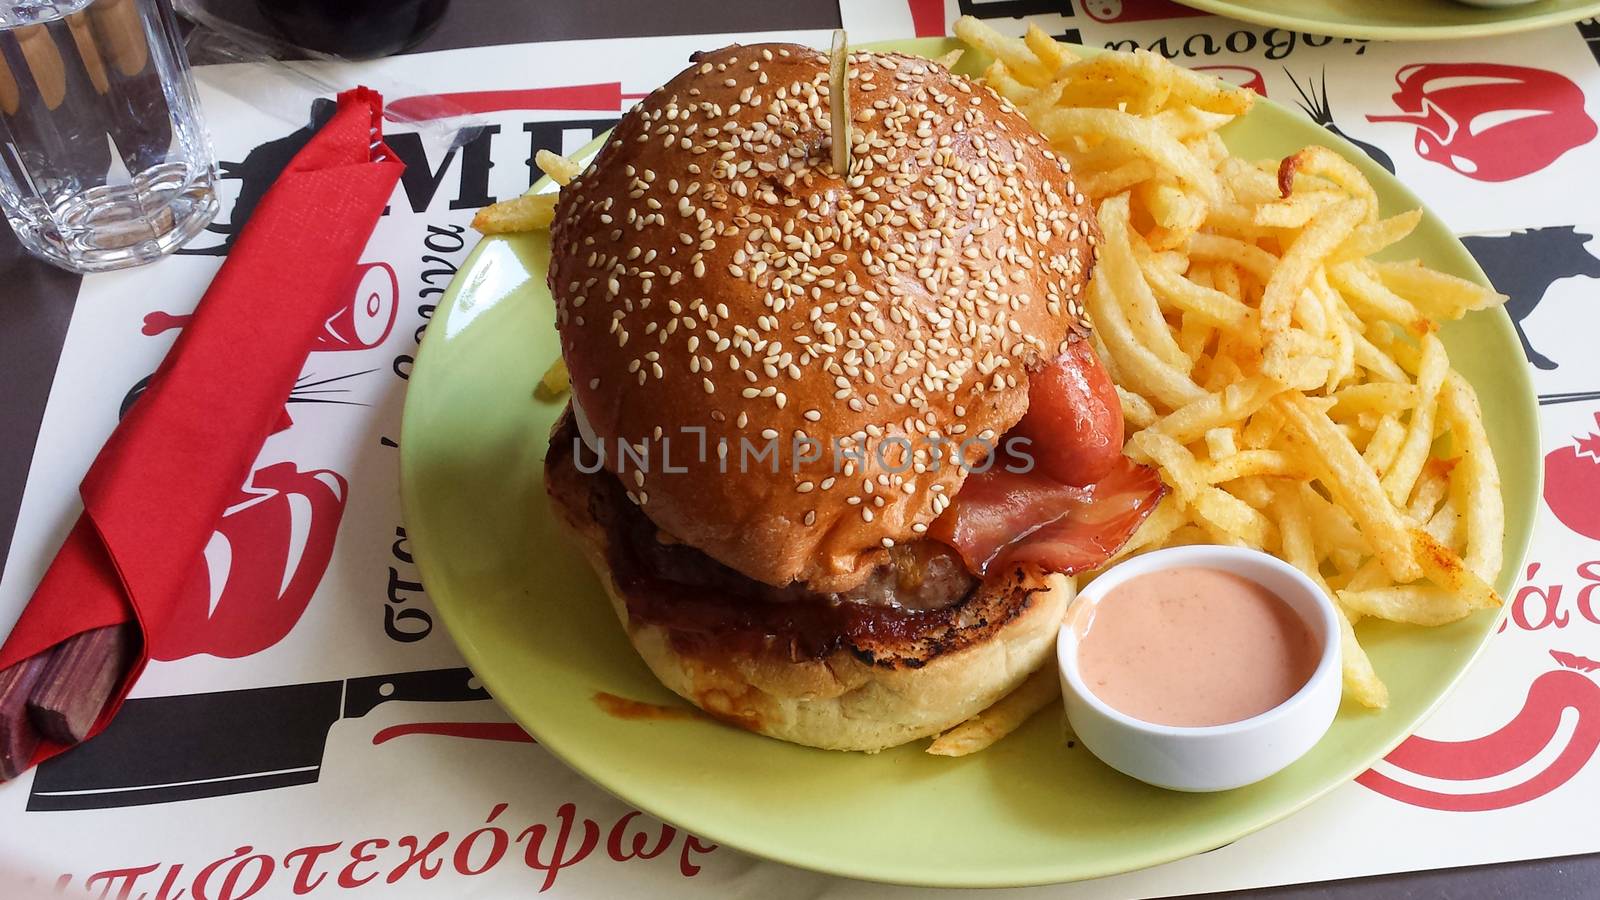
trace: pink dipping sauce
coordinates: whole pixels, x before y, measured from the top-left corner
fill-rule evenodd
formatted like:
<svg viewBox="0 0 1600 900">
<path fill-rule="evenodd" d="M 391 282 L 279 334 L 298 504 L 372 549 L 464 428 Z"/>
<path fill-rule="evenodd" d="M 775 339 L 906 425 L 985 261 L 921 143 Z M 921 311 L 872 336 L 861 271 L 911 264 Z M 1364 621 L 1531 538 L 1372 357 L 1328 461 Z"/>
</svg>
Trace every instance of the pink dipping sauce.
<svg viewBox="0 0 1600 900">
<path fill-rule="evenodd" d="M 1249 718 L 1281 705 L 1307 683 L 1320 662 L 1320 648 L 1307 623 L 1280 597 L 1255 582 L 1221 569 L 1185 567 L 1143 574 L 1118 585 L 1073 621 L 1079 635 L 1078 668 L 1085 684 L 1103 702 L 1126 715 L 1152 723 L 1177 726 L 1216 726 Z"/>
</svg>

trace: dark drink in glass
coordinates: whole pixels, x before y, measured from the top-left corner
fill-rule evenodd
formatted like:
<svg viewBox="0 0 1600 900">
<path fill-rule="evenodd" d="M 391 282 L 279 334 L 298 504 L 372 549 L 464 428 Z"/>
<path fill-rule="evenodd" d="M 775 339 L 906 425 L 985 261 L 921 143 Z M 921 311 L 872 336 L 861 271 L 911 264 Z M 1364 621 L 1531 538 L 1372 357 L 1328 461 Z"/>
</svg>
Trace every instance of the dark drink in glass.
<svg viewBox="0 0 1600 900">
<path fill-rule="evenodd" d="M 256 0 L 261 13 L 288 41 L 302 48 L 350 59 L 368 59 L 394 54 L 418 43 L 436 28 L 450 0 Z"/>
</svg>

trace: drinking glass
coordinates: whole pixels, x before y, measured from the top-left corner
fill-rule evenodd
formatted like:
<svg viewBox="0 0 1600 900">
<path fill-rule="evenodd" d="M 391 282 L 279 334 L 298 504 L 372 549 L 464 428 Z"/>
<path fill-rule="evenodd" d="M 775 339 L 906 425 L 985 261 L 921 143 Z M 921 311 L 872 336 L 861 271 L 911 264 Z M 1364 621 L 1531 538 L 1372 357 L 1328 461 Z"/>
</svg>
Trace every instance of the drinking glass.
<svg viewBox="0 0 1600 900">
<path fill-rule="evenodd" d="M 0 206 L 21 243 L 35 254 L 75 272 L 99 272 L 142 264 L 168 253 L 203 229 L 218 211 L 215 164 L 198 107 L 196 92 L 169 0 L 0 0 Z"/>
</svg>

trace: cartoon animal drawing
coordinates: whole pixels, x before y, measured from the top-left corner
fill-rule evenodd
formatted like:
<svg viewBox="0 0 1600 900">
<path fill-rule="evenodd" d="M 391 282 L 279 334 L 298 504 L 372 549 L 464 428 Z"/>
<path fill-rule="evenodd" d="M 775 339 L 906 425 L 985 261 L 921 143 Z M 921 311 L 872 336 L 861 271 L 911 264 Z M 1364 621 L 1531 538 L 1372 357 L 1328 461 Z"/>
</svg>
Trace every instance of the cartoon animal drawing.
<svg viewBox="0 0 1600 900">
<path fill-rule="evenodd" d="M 1320 88 L 1308 77 L 1304 86 L 1285 66 L 1284 72 L 1299 93 L 1301 99 L 1296 103 L 1314 121 L 1332 133 L 1350 141 L 1391 174 L 1395 172 L 1395 167 L 1390 155 L 1376 146 L 1348 135 L 1336 125 L 1327 98 L 1326 68 L 1321 71 Z"/>
<path fill-rule="evenodd" d="M 1600 278 L 1600 261 L 1584 245 L 1595 236 L 1570 225 L 1530 229 L 1501 235 L 1467 235 L 1461 241 L 1473 255 L 1494 286 L 1510 298 L 1505 307 L 1515 326 L 1520 341 L 1531 364 L 1542 370 L 1556 369 L 1559 364 L 1532 346 L 1523 326 L 1524 321 L 1536 308 L 1553 282 L 1568 277 Z"/>
<path fill-rule="evenodd" d="M 240 162 L 222 161 L 219 166 L 221 178 L 239 180 L 240 188 L 227 222 L 214 222 L 207 226 L 207 231 L 225 236 L 220 244 L 201 247 L 190 246 L 176 250 L 178 254 L 225 256 L 262 198 L 290 161 L 331 118 L 336 109 L 336 102 L 325 98 L 317 98 L 311 104 L 308 123 L 287 135 L 256 146 Z"/>
</svg>

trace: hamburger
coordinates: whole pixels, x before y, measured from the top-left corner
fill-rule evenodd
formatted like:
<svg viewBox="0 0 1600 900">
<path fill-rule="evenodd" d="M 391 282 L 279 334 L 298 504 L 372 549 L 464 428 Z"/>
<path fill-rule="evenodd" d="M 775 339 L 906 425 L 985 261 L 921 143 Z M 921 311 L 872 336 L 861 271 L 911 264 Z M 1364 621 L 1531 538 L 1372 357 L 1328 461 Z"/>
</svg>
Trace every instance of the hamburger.
<svg viewBox="0 0 1600 900">
<path fill-rule="evenodd" d="M 549 499 L 597 571 L 636 650 L 664 685 L 715 717 L 777 738 L 828 749 L 877 750 L 944 730 L 994 703 L 1046 660 L 1075 586 L 1071 575 L 1106 561 L 1161 498 L 1159 478 L 1122 457 L 1123 419 L 1112 382 L 1093 352 L 1082 302 L 1096 255 L 1094 213 L 1063 162 L 1008 100 L 929 59 L 863 51 L 849 54 L 849 172 L 834 169 L 828 55 L 795 44 L 761 44 L 709 51 L 626 113 L 595 160 L 562 190 L 551 229 L 549 283 L 573 393 L 546 455 Z"/>
</svg>

